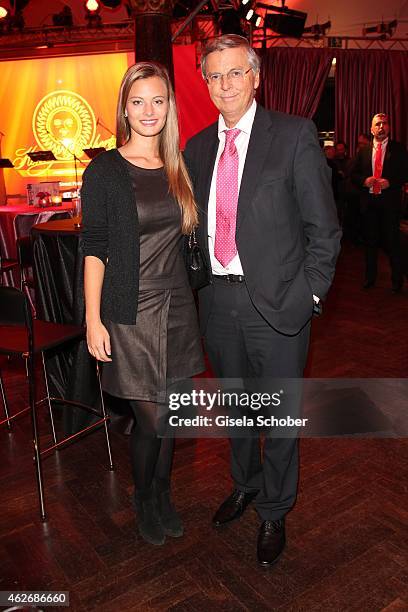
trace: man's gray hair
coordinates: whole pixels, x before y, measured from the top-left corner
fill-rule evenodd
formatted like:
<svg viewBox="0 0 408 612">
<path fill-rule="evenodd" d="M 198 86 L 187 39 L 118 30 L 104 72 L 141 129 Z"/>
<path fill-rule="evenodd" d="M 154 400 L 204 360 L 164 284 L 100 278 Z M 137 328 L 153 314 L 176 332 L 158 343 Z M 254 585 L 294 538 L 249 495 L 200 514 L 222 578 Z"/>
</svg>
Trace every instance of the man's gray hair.
<svg viewBox="0 0 408 612">
<path fill-rule="evenodd" d="M 388 114 L 383 112 L 378 112 L 380 113 L 376 113 L 373 117 L 372 120 L 373 122 L 376 117 L 385 117 L 389 122 L 389 116 Z"/>
<path fill-rule="evenodd" d="M 249 64 L 254 73 L 258 73 L 260 69 L 260 58 L 254 49 L 250 45 L 248 41 L 245 37 L 233 34 L 226 34 L 213 39 L 207 42 L 202 52 L 201 61 L 201 69 L 204 80 L 207 76 L 206 71 L 206 60 L 209 54 L 216 51 L 221 51 L 225 49 L 242 47 L 246 49 L 248 57 Z"/>
</svg>

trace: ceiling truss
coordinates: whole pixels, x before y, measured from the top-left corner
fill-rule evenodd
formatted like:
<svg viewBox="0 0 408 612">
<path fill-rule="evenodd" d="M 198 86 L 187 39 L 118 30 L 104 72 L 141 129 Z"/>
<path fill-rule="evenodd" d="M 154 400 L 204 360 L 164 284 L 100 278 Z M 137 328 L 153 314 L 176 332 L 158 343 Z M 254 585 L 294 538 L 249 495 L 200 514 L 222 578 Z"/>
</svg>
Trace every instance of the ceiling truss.
<svg viewBox="0 0 408 612">
<path fill-rule="evenodd" d="M 16 31 L 0 35 L 0 60 L 42 56 L 68 55 L 114 51 L 130 51 L 134 50 L 135 27 L 133 19 L 113 24 L 104 24 L 97 28 L 82 26 L 64 27 L 50 26 L 39 28 L 26 28 L 22 32 Z M 408 38 L 356 37 L 333 37 L 323 36 L 318 38 L 306 35 L 299 39 L 289 38 L 273 35 L 269 36 L 262 30 L 256 30 L 251 33 L 254 47 L 271 47 L 275 46 L 298 47 L 338 47 L 344 49 L 361 49 L 408 50 Z M 216 17 L 209 15 L 198 15 L 190 19 L 177 20 L 173 24 L 173 37 L 176 44 L 185 44 L 202 43 L 209 38 L 219 33 Z M 211 0 L 217 11 L 233 7 L 235 0 Z"/>
</svg>

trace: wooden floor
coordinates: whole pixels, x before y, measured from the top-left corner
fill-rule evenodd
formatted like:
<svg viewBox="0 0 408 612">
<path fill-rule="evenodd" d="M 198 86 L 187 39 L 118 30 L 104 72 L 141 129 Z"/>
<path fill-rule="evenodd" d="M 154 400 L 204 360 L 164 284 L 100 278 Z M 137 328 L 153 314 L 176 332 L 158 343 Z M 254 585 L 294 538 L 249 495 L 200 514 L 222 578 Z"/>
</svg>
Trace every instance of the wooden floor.
<svg viewBox="0 0 408 612">
<path fill-rule="evenodd" d="M 49 518 L 45 525 L 39 520 L 31 450 L 29 418 L 21 418 L 10 435 L 3 427 L 0 433 L 0 486 L 2 503 L 0 517 L 0 590 L 69 590 L 72 610 L 97 611 L 158 610 L 207 611 L 211 610 L 350 611 L 363 612 L 408 610 L 408 494 L 408 457 L 406 440 L 386 439 L 310 439 L 301 441 L 301 474 L 298 501 L 287 521 L 288 546 L 280 563 L 268 572 L 256 566 L 255 547 L 259 520 L 251 507 L 238 523 L 216 532 L 210 525 L 212 514 L 230 488 L 227 441 L 221 440 L 179 440 L 174 467 L 174 497 L 185 524 L 186 535 L 179 540 L 168 539 L 163 547 L 154 547 L 143 542 L 137 534 L 131 500 L 132 488 L 127 451 L 127 438 L 118 431 L 112 434 L 116 471 L 108 472 L 103 436 L 100 432 L 46 460 L 44 469 Z M 336 280 L 322 317 L 314 323 L 308 377 L 406 377 L 408 372 L 408 290 L 402 295 L 391 295 L 388 265 L 383 259 L 378 286 L 367 292 L 361 291 L 362 251 L 346 244 L 341 255 Z M 22 365 L 13 360 L 3 369 L 10 404 L 15 410 L 27 402 Z"/>
</svg>

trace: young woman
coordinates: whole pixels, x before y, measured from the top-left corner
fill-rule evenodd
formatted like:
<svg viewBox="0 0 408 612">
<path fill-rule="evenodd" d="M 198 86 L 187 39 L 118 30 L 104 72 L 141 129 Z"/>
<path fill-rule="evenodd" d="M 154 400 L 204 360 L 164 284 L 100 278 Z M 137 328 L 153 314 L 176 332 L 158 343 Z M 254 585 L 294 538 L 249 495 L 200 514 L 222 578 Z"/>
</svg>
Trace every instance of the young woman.
<svg viewBox="0 0 408 612">
<path fill-rule="evenodd" d="M 87 341 L 90 354 L 103 363 L 102 386 L 109 394 L 129 400 L 135 417 L 135 426 L 131 434 L 131 457 L 139 531 L 144 539 L 156 545 L 164 544 L 166 534 L 177 538 L 183 534 L 183 525 L 170 499 L 170 478 L 174 440 L 157 436 L 169 381 L 190 377 L 204 370 L 195 306 L 188 282 L 181 251 L 182 234 L 188 234 L 197 223 L 197 214 L 190 181 L 180 152 L 176 105 L 173 90 L 166 70 L 158 64 L 141 62 L 129 68 L 122 81 L 117 108 L 117 148 L 103 153 L 92 161 L 84 173 L 81 193 L 83 210 L 83 246 L 85 257 L 85 289 Z"/>
</svg>

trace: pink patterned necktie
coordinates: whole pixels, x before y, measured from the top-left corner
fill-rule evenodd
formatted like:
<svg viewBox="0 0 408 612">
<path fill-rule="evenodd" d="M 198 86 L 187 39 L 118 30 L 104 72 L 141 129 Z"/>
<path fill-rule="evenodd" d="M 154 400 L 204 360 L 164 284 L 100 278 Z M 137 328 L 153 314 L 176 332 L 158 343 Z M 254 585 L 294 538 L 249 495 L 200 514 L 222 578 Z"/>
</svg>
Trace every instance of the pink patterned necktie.
<svg viewBox="0 0 408 612">
<path fill-rule="evenodd" d="M 217 260 L 225 267 L 230 263 L 237 253 L 235 237 L 238 197 L 239 192 L 238 185 L 238 178 L 239 158 L 236 146 L 235 141 L 241 130 L 235 128 L 225 131 L 226 136 L 224 149 L 219 159 L 217 171 L 216 186 L 216 227 L 214 253 Z"/>
</svg>

